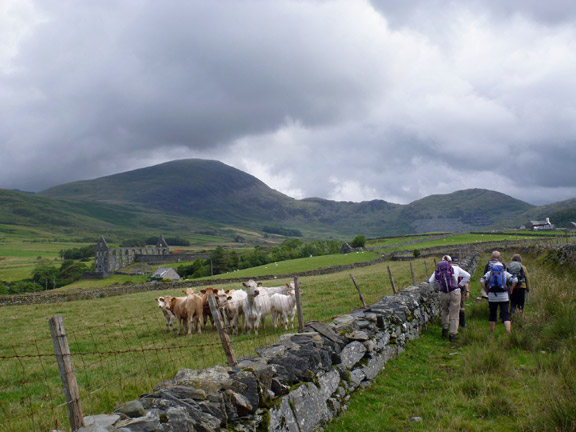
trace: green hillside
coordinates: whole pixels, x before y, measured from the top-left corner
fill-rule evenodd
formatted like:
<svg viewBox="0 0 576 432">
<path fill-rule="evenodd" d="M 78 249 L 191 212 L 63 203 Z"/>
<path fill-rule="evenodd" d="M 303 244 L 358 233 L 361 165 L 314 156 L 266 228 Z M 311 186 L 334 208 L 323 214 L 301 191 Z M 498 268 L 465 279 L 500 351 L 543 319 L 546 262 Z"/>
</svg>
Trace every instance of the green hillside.
<svg viewBox="0 0 576 432">
<path fill-rule="evenodd" d="M 296 200 L 270 188 L 255 177 L 217 161 L 189 159 L 170 162 L 92 180 L 80 181 L 54 187 L 35 195 L 0 189 L 0 223 L 42 229 L 51 232 L 92 238 L 101 234 L 123 238 L 139 235 L 176 234 L 191 239 L 206 236 L 225 242 L 256 243 L 271 237 L 264 234 L 264 227 L 276 227 L 287 232 L 300 232 L 307 239 L 346 238 L 362 233 L 370 238 L 431 232 L 479 231 L 518 227 L 533 219 L 558 217 L 562 227 L 576 215 L 576 199 L 539 207 L 534 206 L 501 193 L 483 189 L 470 189 L 442 195 L 434 195 L 403 205 L 377 200 L 366 202 L 339 202 L 316 198 Z"/>
</svg>

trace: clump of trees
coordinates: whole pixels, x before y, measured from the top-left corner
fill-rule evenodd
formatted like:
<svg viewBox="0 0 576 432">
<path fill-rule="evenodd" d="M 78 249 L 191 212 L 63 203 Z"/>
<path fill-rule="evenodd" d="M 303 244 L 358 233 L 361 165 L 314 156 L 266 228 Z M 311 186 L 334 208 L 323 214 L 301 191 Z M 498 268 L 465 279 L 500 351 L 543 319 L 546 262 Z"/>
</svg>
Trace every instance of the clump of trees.
<svg viewBox="0 0 576 432">
<path fill-rule="evenodd" d="M 365 247 L 366 243 L 367 240 L 365 235 L 357 235 L 352 241 L 350 244 L 350 246 L 354 248 Z"/>
<path fill-rule="evenodd" d="M 95 256 L 95 245 L 89 245 L 83 247 L 73 248 L 60 251 L 60 257 L 65 260 L 78 260 L 87 261 Z"/>
<path fill-rule="evenodd" d="M 56 266 L 53 261 L 46 259 L 41 259 L 33 270 L 32 277 L 27 279 L 11 282 L 0 282 L 0 294 L 15 294 L 27 292 L 32 292 L 45 290 L 49 290 L 67 285 L 81 278 L 82 273 L 90 269 L 85 263 L 68 259 L 61 262 L 60 266 Z"/>
</svg>

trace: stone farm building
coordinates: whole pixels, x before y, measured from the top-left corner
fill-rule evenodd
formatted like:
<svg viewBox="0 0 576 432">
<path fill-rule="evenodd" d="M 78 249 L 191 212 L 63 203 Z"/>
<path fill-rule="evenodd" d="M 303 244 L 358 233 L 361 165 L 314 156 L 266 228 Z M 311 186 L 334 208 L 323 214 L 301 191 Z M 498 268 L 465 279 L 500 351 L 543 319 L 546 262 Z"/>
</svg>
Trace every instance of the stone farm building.
<svg viewBox="0 0 576 432">
<path fill-rule="evenodd" d="M 135 262 L 148 262 L 171 261 L 171 257 L 169 247 L 164 238 L 161 237 L 155 246 L 135 247 L 110 247 L 107 243 L 102 235 L 96 244 L 95 263 L 95 272 L 84 272 L 83 278 L 105 278 L 117 271 L 130 265 Z"/>
<path fill-rule="evenodd" d="M 151 279 L 164 280 L 168 280 L 175 281 L 180 280 L 180 276 L 173 268 L 165 267 L 160 267 L 152 274 Z"/>
<path fill-rule="evenodd" d="M 538 230 L 554 230 L 555 226 L 551 223 L 549 218 L 547 218 L 543 221 L 531 221 L 527 224 L 527 228 L 531 230 L 537 231 Z"/>
</svg>

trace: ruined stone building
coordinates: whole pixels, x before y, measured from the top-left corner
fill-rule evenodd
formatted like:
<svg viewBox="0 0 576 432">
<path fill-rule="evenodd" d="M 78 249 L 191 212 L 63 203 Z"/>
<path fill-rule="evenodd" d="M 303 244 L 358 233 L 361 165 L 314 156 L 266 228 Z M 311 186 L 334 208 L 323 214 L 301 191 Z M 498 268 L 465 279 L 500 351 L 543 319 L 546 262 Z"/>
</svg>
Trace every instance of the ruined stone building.
<svg viewBox="0 0 576 432">
<path fill-rule="evenodd" d="M 147 246 L 143 247 L 110 247 L 102 235 L 96 244 L 95 267 L 95 271 L 90 274 L 86 274 L 86 277 L 98 277 L 102 278 L 106 277 L 112 273 L 130 265 L 136 261 L 146 261 L 146 257 L 152 258 L 165 257 L 167 258 L 170 254 L 169 247 L 163 236 L 162 236 L 154 247 Z"/>
</svg>

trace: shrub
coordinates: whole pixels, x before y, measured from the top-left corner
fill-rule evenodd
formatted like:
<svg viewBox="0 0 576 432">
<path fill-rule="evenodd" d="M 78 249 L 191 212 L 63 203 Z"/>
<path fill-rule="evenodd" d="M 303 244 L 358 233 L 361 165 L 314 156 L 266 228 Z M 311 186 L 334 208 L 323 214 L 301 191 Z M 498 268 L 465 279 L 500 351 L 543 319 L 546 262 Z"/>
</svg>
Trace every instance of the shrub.
<svg viewBox="0 0 576 432">
<path fill-rule="evenodd" d="M 366 236 L 364 235 L 357 235 L 352 241 L 350 244 L 351 247 L 356 248 L 361 247 L 365 247 L 366 243 Z"/>
</svg>

